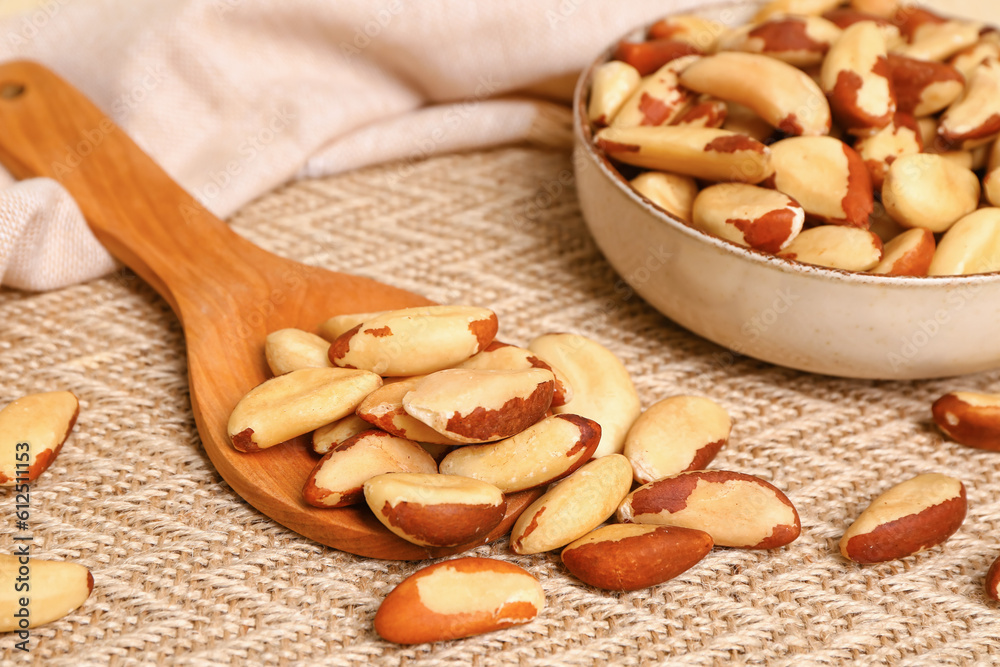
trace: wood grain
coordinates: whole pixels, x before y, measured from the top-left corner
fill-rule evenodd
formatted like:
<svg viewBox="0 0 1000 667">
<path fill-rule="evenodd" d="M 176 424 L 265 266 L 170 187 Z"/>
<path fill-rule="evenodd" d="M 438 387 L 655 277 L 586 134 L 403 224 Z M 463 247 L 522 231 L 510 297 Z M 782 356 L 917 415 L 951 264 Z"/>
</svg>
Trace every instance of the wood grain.
<svg viewBox="0 0 1000 667">
<path fill-rule="evenodd" d="M 300 497 L 305 480 L 317 460 L 303 438 L 251 455 L 234 451 L 225 432 L 229 415 L 239 398 L 269 376 L 262 349 L 266 333 L 289 326 L 314 331 L 320 322 L 335 314 L 373 311 L 429 304 L 423 297 L 364 278 L 319 269 L 274 256 L 239 236 L 184 191 L 111 120 L 72 86 L 42 66 L 28 61 L 0 64 L 0 162 L 19 179 L 44 176 L 56 179 L 72 194 L 98 239 L 117 257 L 151 285 L 167 301 L 182 323 L 187 347 L 191 403 L 203 445 L 215 468 L 236 492 L 265 515 L 307 537 L 343 551 L 376 558 L 414 560 L 460 552 L 467 548 L 429 549 L 410 544 L 387 531 L 366 508 L 322 509 L 307 506 Z M 541 491 L 529 491 L 509 496 L 507 517 L 487 539 L 494 540 L 508 532 L 516 517 Z"/>
</svg>

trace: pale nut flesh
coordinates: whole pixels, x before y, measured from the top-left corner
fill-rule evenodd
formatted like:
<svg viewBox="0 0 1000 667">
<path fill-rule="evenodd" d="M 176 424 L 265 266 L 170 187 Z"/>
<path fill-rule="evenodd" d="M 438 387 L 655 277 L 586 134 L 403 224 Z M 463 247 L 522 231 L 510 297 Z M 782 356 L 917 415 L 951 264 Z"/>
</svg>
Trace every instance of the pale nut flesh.
<svg viewBox="0 0 1000 667">
<path fill-rule="evenodd" d="M 786 15 L 773 17 L 763 22 L 749 25 L 733 30 L 720 39 L 719 50 L 762 54 L 801 68 L 820 65 L 833 44 L 837 41 L 841 34 L 841 29 L 829 21 L 819 16 Z"/>
<path fill-rule="evenodd" d="M 380 386 L 383 380 L 377 375 L 367 371 L 336 368 L 307 368 L 294 371 L 268 380 L 248 392 L 235 406 L 228 423 L 228 433 L 236 450 L 247 452 L 256 451 L 274 446 L 338 420 L 352 413 L 365 397 Z"/>
<path fill-rule="evenodd" d="M 773 174 L 770 150 L 761 143 L 747 136 L 721 129 L 661 126 L 657 127 L 605 128 L 596 134 L 596 145 L 610 157 L 624 163 L 659 171 L 667 171 L 712 181 L 726 182 L 730 181 L 758 183 Z"/>
<path fill-rule="evenodd" d="M 1000 451 L 1000 395 L 977 392 L 969 392 L 959 391 L 946 394 L 937 400 L 932 407 L 933 418 L 938 427 L 954 441 L 967 446 L 985 450 Z"/>
<path fill-rule="evenodd" d="M 638 176 L 629 183 L 634 190 L 668 213 L 686 223 L 690 223 L 693 203 L 698 193 L 698 187 L 696 182 L 692 177 L 667 172 L 649 171 Z"/>
<path fill-rule="evenodd" d="M 758 11 L 754 18 L 755 24 L 764 21 L 776 16 L 789 14 L 794 15 L 820 15 L 841 5 L 843 0 L 771 0 Z"/>
<path fill-rule="evenodd" d="M 715 129 L 720 128 L 724 125 L 728 115 L 728 106 L 726 102 L 707 96 L 701 96 L 678 115 L 671 124 L 676 127 L 711 128 Z"/>
<path fill-rule="evenodd" d="M 396 436 L 419 442 L 440 445 L 459 445 L 463 443 L 439 433 L 428 425 L 408 414 L 403 407 L 403 397 L 427 376 L 415 376 L 400 381 L 387 384 L 365 397 L 357 408 L 356 415 L 368 423 Z"/>
<path fill-rule="evenodd" d="M 426 306 L 388 312 L 366 321 L 337 338 L 330 346 L 330 359 L 335 366 L 368 370 L 383 376 L 406 376 L 426 374 L 452 367 L 479 352 L 492 342 L 497 332 L 498 324 L 496 315 L 488 309 L 468 306 Z"/>
<path fill-rule="evenodd" d="M 994 207 L 1000 206 L 1000 168 L 994 168 L 987 173 L 983 180 L 983 193 L 987 201 Z"/>
<path fill-rule="evenodd" d="M 908 229 L 900 225 L 889 216 L 883 205 L 877 205 L 870 219 L 870 230 L 878 236 L 885 244 L 906 231 Z"/>
<path fill-rule="evenodd" d="M 600 444 L 593 456 L 598 457 L 623 451 L 626 434 L 641 412 L 640 399 L 629 374 L 622 362 L 609 350 L 595 341 L 576 334 L 555 333 L 538 337 L 529 343 L 529 350 L 563 373 L 574 390 L 573 400 L 552 410 L 557 414 L 574 414 L 594 420 L 601 426 Z"/>
<path fill-rule="evenodd" d="M 946 231 L 960 219 L 976 210 L 979 202 L 981 188 L 979 180 L 975 173 L 937 154 L 902 155 L 889 166 L 882 192 L 882 200 L 889 215 L 900 224 L 909 228 L 920 227 L 937 233 Z"/>
<path fill-rule="evenodd" d="M 774 128 L 752 110 L 745 106 L 729 102 L 726 120 L 721 129 L 745 135 L 761 143 L 766 141 L 776 132 Z"/>
<path fill-rule="evenodd" d="M 892 83 L 885 35 L 875 22 L 861 21 L 847 28 L 832 47 L 822 65 L 821 76 L 822 89 L 827 94 L 834 117 L 844 128 L 875 129 L 884 127 L 891 121 L 896 109 L 896 96 Z"/>
<path fill-rule="evenodd" d="M 610 524 L 597 529 L 565 547 L 561 555 L 562 561 L 575 577 L 592 586 L 608 590 L 635 590 L 651 587 L 674 578 L 700 561 L 714 547 L 711 536 L 702 531 L 682 527 L 635 524 Z"/>
<path fill-rule="evenodd" d="M 371 312 L 338 315 L 329 318 L 319 325 L 319 335 L 331 343 L 340 336 L 366 321 L 372 319 L 381 315 L 389 311 L 377 311 Z"/>
<path fill-rule="evenodd" d="M 403 407 L 406 412 L 448 438 L 469 444 L 494 441 L 512 436 L 537 422 L 550 408 L 554 391 L 554 377 L 551 371 L 540 368 L 515 371 L 452 369 L 431 374 L 416 384 L 413 389 L 403 396 Z"/>
<path fill-rule="evenodd" d="M 923 149 L 922 139 L 918 123 L 911 115 L 898 111 L 891 122 L 883 128 L 871 135 L 859 138 L 854 148 L 864 161 L 870 175 L 874 190 L 881 191 L 890 165 L 901 156 L 921 153 Z"/>
<path fill-rule="evenodd" d="M 796 238 L 779 256 L 809 264 L 848 271 L 867 271 L 875 268 L 882 259 L 883 245 L 881 239 L 874 233 L 868 230 L 849 227 L 827 225 L 812 228 L 802 232 Z"/>
<path fill-rule="evenodd" d="M 93 577 L 87 568 L 76 563 L 44 560 L 8 554 L 0 554 L 0 632 L 10 632 L 37 627 L 62 618 L 82 605 L 92 592 L 94 585 Z M 20 591 L 16 589 L 19 576 L 21 582 L 29 582 L 30 590 Z M 27 614 L 23 614 L 22 608 L 27 608 Z M 20 625 L 23 618 L 25 625 Z"/>
<path fill-rule="evenodd" d="M 670 61 L 651 74 L 642 79 L 631 95 L 622 105 L 609 124 L 612 127 L 622 129 L 640 126 L 656 126 L 667 125 L 683 111 L 693 98 L 692 93 L 679 85 L 679 73 L 700 57 L 691 55 Z"/>
<path fill-rule="evenodd" d="M 354 414 L 351 414 L 327 425 L 316 429 L 312 436 L 312 449 L 317 454 L 324 455 L 337 446 L 354 436 L 364 431 L 371 429 L 373 425 Z"/>
<path fill-rule="evenodd" d="M 921 475 L 896 485 L 877 497 L 846 531 L 840 542 L 840 551 L 844 557 L 859 563 L 873 563 L 904 558 L 944 542 L 961 526 L 967 511 L 966 491 L 960 480 L 941 474 L 931 473 Z"/>
<path fill-rule="evenodd" d="M 469 477 L 490 483 L 505 493 L 511 493 L 548 484 L 566 476 L 590 460 L 596 450 L 601 438 L 601 427 L 592 420 L 576 415 L 561 414 L 547 417 L 510 438 L 493 443 L 455 448 L 446 454 L 439 467 L 441 473 Z"/>
<path fill-rule="evenodd" d="M 588 107 L 588 119 L 599 127 L 608 126 L 627 99 L 633 94 L 640 84 L 641 78 L 638 71 L 630 65 L 620 61 L 614 60 L 603 64 L 594 71 L 593 80 Z"/>
<path fill-rule="evenodd" d="M 272 332 L 265 338 L 265 356 L 272 374 L 276 376 L 304 368 L 321 368 L 332 367 L 328 355 L 330 343 L 321 337 L 299 329 L 287 328 Z"/>
<path fill-rule="evenodd" d="M 494 340 L 487 348 L 465 361 L 455 366 L 456 369 L 518 371 L 539 368 L 552 372 L 555 380 L 552 407 L 560 406 L 572 399 L 572 389 L 565 378 L 553 368 L 526 349 Z"/>
<path fill-rule="evenodd" d="M 991 58 L 980 65 L 973 71 L 962 97 L 950 106 L 940 119 L 939 132 L 941 137 L 950 144 L 995 138 L 1000 132 L 1000 59 Z"/>
<path fill-rule="evenodd" d="M 885 18 L 890 18 L 895 16 L 900 7 L 900 0 L 851 0 L 850 7 L 857 11 L 866 13 Z"/>
<path fill-rule="evenodd" d="M 801 232 L 805 218 L 805 213 L 801 206 L 790 197 L 778 191 L 741 183 L 724 183 L 707 187 L 700 192 L 694 202 L 692 213 L 692 222 L 694 227 L 738 244 L 771 253 L 776 253 L 785 248 Z"/>
<path fill-rule="evenodd" d="M 928 274 L 933 276 L 966 275 L 1000 271 L 1000 208 L 988 207 L 977 210 L 958 221 L 947 231 L 938 243 Z"/>
<path fill-rule="evenodd" d="M 79 413 L 79 402 L 73 393 L 66 391 L 57 391 L 26 395 L 12 402 L 0 410 L 0 486 L 8 487 L 33 482 L 49 467 L 60 451 L 75 423 Z"/>
<path fill-rule="evenodd" d="M 398 472 L 374 476 L 364 483 L 364 498 L 378 520 L 390 531 L 409 542 L 423 546 L 448 547 L 470 544 L 483 540 L 503 520 L 506 509 L 506 499 L 498 488 L 482 481 L 454 475 Z"/>
<path fill-rule="evenodd" d="M 625 442 L 624 453 L 632 465 L 635 482 L 643 484 L 683 472 L 704 469 L 727 443 L 733 424 L 727 412 L 711 399 L 695 396 L 675 396 L 657 402 L 640 416 L 629 431 Z"/>
<path fill-rule="evenodd" d="M 750 108 L 774 127 L 792 135 L 820 136 L 829 133 L 831 126 L 830 107 L 823 92 L 811 77 L 791 65 L 763 55 L 737 52 L 724 52 L 702 58 L 689 66 L 680 76 L 681 84 L 688 89 L 740 104 Z"/>
<path fill-rule="evenodd" d="M 587 463 L 553 487 L 528 507 L 520 516 L 512 529 L 510 541 L 512 550 L 518 554 L 533 554 L 560 548 L 587 534 L 611 516 L 629 491 L 632 480 L 632 469 L 627 459 L 619 454 L 611 454 Z"/>
<path fill-rule="evenodd" d="M 400 644 L 413 644 L 441 641 L 478 635 L 531 621 L 545 606 L 545 597 L 542 588 L 535 578 L 519 566 L 506 562 L 483 558 L 468 557 L 445 561 L 421 569 L 396 586 L 383 601 L 374 618 L 375 631 L 385 640 Z"/>
<path fill-rule="evenodd" d="M 870 175 L 863 159 L 855 150 L 839 140 L 831 137 L 793 137 L 776 142 L 770 147 L 775 171 L 771 184 L 779 191 L 793 198 L 805 211 L 810 218 L 829 224 L 867 228 L 869 217 L 874 209 L 874 194 Z"/>
<path fill-rule="evenodd" d="M 976 68 L 990 58 L 1000 58 L 1000 40 L 996 33 L 988 33 L 981 36 L 979 41 L 957 53 L 950 59 L 948 64 L 960 73 L 966 79 L 970 78 Z"/>
<path fill-rule="evenodd" d="M 683 41 L 699 49 L 704 53 L 713 53 L 717 48 L 717 42 L 726 29 L 721 23 L 693 15 L 676 15 L 659 20 L 650 27 L 649 37 L 656 39 L 671 39 Z"/>
<path fill-rule="evenodd" d="M 910 58 L 896 54 L 889 54 L 888 60 L 892 73 L 892 82 L 897 98 L 897 111 L 911 114 L 917 117 L 926 117 L 945 109 L 959 98 L 965 89 L 965 77 L 955 68 L 947 64 Z"/>
<path fill-rule="evenodd" d="M 766 481 L 750 475 L 722 470 L 716 471 L 692 471 L 651 482 L 630 493 L 618 509 L 617 515 L 620 522 L 679 526 L 701 530 L 710 534 L 716 545 L 753 549 L 769 549 L 788 545 L 800 535 L 800 522 L 798 513 L 785 494 Z"/>
<path fill-rule="evenodd" d="M 871 269 L 871 273 L 883 275 L 898 276 L 926 276 L 928 272 L 935 253 L 936 245 L 933 233 L 925 229 L 916 228 L 908 230 L 894 238 L 885 245 L 882 259 L 877 266 Z"/>
<path fill-rule="evenodd" d="M 437 473 L 438 467 L 432 456 L 415 442 L 372 429 L 368 429 L 350 438 L 327 453 L 316 465 L 308 477 L 303 490 L 303 498 L 309 505 L 325 508 L 344 507 L 362 502 L 364 498 L 363 485 L 373 477 L 386 473 Z"/>
<path fill-rule="evenodd" d="M 895 48 L 902 44 L 904 40 L 901 34 L 900 27 L 895 22 L 893 16 L 883 16 L 869 12 L 862 11 L 852 7 L 839 7 L 824 13 L 822 16 L 843 30 L 859 22 L 866 21 L 873 21 L 882 32 L 889 50 Z"/>
<path fill-rule="evenodd" d="M 943 61 L 978 42 L 983 27 L 982 23 L 967 21 L 946 20 L 942 22 L 926 21 L 913 31 L 911 41 L 895 48 L 894 52 L 916 59 L 928 61 Z"/>
</svg>

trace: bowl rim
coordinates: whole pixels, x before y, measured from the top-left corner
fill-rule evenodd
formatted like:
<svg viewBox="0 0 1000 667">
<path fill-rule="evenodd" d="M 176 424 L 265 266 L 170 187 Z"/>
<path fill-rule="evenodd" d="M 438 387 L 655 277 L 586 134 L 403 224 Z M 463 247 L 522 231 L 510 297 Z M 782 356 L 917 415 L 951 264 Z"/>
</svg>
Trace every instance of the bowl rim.
<svg viewBox="0 0 1000 667">
<path fill-rule="evenodd" d="M 927 287 L 958 286 L 1000 282 L 1000 271 L 963 275 L 939 276 L 897 276 L 850 271 L 800 262 L 744 246 L 700 230 L 672 215 L 632 188 L 628 181 L 613 165 L 608 157 L 594 145 L 593 130 L 587 112 L 587 98 L 595 69 L 609 60 L 620 41 L 647 34 L 650 27 L 659 20 L 673 16 L 695 15 L 737 7 L 744 7 L 748 4 L 746 0 L 731 2 L 716 2 L 662 15 L 657 19 L 632 28 L 615 39 L 588 64 L 577 79 L 573 100 L 573 132 L 577 149 L 582 150 L 608 179 L 628 198 L 660 222 L 693 239 L 707 243 L 730 255 L 786 273 L 795 273 L 818 278 L 834 277 L 849 283 L 864 284 L 886 287 L 910 286 Z M 574 158 L 574 168 L 579 169 L 582 165 Z"/>
</svg>

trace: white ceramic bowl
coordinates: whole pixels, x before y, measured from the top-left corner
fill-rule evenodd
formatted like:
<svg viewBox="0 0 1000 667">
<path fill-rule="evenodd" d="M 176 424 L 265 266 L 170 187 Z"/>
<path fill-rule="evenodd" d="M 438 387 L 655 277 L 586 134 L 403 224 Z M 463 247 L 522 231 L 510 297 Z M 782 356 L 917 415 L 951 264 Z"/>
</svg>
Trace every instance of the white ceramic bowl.
<svg viewBox="0 0 1000 667">
<path fill-rule="evenodd" d="M 1000 273 L 960 277 L 889 277 L 847 272 L 803 264 L 746 248 L 696 230 L 661 210 L 635 191 L 595 146 L 585 111 L 593 68 L 609 59 L 613 44 L 583 73 L 576 89 L 574 104 L 576 184 L 583 214 L 596 242 L 611 264 L 636 292 L 674 322 L 728 349 L 719 356 L 722 361 L 741 354 L 799 370 L 845 377 L 879 379 L 909 379 L 953 376 L 1000 367 Z M 697 13 L 731 24 L 740 24 L 754 14 L 757 4 L 742 2 L 700 9 Z M 641 39 L 646 26 L 626 37 Z"/>
</svg>

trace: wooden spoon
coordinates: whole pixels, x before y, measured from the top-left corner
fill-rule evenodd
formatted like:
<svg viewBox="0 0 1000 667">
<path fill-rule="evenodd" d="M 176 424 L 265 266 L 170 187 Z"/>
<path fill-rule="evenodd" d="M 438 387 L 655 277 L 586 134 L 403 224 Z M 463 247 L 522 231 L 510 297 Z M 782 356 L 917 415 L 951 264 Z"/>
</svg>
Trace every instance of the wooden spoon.
<svg viewBox="0 0 1000 667">
<path fill-rule="evenodd" d="M 240 453 L 230 445 L 226 425 L 233 407 L 246 392 L 270 376 L 263 353 L 264 338 L 269 332 L 290 326 L 313 331 L 324 319 L 337 314 L 392 309 L 430 304 L 426 298 L 370 280 L 303 265 L 268 253 L 233 232 L 178 185 L 118 127 L 77 90 L 41 65 L 28 62 L 0 64 L 0 162 L 19 179 L 44 176 L 57 180 L 74 196 L 96 237 L 118 258 L 147 282 L 166 300 L 183 325 L 187 347 L 191 403 L 205 451 L 220 474 L 239 495 L 267 516 L 308 538 L 344 551 L 377 558 L 415 560 L 457 553 L 475 545 L 445 549 L 422 548 L 407 542 L 388 532 L 366 508 L 320 509 L 306 505 L 301 498 L 305 480 L 318 459 L 311 452 L 305 437 L 253 454 Z M 508 496 L 507 516 L 485 542 L 507 534 L 517 516 L 541 491 L 528 491 Z"/>
</svg>

